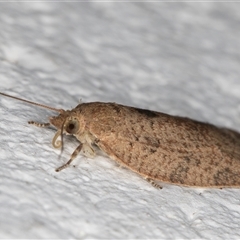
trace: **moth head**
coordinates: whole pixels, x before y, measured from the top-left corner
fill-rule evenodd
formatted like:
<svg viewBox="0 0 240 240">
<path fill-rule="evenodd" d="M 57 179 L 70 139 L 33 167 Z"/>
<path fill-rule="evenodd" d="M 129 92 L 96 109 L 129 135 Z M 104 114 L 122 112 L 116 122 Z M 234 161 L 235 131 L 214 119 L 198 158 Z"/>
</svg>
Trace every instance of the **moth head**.
<svg viewBox="0 0 240 240">
<path fill-rule="evenodd" d="M 63 112 L 57 116 L 50 117 L 49 120 L 50 123 L 59 130 L 63 131 L 61 132 L 66 134 L 73 135 L 78 134 L 83 128 L 84 122 L 81 116 L 75 114 L 71 111 L 67 111 L 69 110 Z"/>
<path fill-rule="evenodd" d="M 67 111 L 64 111 L 57 116 L 53 116 L 49 118 L 49 122 L 57 129 L 60 130 L 62 129 L 64 124 L 66 121 L 66 120 L 69 116 L 71 111 L 65 110 Z"/>
<path fill-rule="evenodd" d="M 52 145 L 56 148 L 58 148 L 62 147 L 63 138 L 63 134 L 72 135 L 76 136 L 77 135 L 82 133 L 84 129 L 85 125 L 85 124 L 82 117 L 73 113 L 72 111 L 65 111 L 63 112 L 57 116 L 51 117 L 49 119 L 50 123 L 58 129 L 58 130 L 54 137 L 52 141 Z M 61 141 L 57 141 L 57 139 L 60 135 L 61 137 Z"/>
</svg>

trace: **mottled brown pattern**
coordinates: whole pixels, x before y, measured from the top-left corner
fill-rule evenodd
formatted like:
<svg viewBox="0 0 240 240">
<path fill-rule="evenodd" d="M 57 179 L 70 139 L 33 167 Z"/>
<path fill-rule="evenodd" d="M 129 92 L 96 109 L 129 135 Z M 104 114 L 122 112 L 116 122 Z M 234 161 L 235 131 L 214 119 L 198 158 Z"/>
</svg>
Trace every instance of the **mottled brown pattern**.
<svg viewBox="0 0 240 240">
<path fill-rule="evenodd" d="M 121 114 L 116 115 L 106 114 L 103 116 L 100 128 L 94 121 L 89 126 L 89 131 L 100 139 L 98 146 L 104 151 L 113 159 L 121 163 L 136 172 L 146 177 L 166 182 L 191 186 L 209 187 L 240 186 L 240 135 L 232 130 L 221 129 L 209 124 L 199 122 L 185 118 L 170 116 L 159 112 L 157 117 L 149 119 L 148 115 L 129 107 L 122 106 Z M 106 116 L 115 119 L 116 124 L 112 125 L 108 132 L 105 131 L 105 125 L 109 126 L 109 122 Z M 111 111 L 111 104 L 99 104 L 98 108 L 107 108 L 106 112 Z M 97 119 L 101 118 L 99 114 Z"/>
</svg>

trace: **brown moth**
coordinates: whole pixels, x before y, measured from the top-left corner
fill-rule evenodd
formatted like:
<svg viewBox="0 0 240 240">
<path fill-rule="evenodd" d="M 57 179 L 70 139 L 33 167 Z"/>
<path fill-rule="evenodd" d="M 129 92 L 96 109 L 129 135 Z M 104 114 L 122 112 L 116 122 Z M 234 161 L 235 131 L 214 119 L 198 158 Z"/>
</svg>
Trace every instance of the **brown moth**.
<svg viewBox="0 0 240 240">
<path fill-rule="evenodd" d="M 75 136 L 79 141 L 79 145 L 72 154 L 68 162 L 55 170 L 58 172 L 68 167 L 75 157 L 81 152 L 88 157 L 95 157 L 95 152 L 93 146 L 96 146 L 110 157 L 121 165 L 141 175 L 155 186 L 159 186 L 156 181 L 180 185 L 196 187 L 214 187 L 218 188 L 227 187 L 240 187 L 240 134 L 232 130 L 217 127 L 213 125 L 196 121 L 188 118 L 173 116 L 158 112 L 126 106 L 114 103 L 92 102 L 79 104 L 74 109 L 70 110 L 57 109 L 15 97 L 0 92 L 0 94 L 9 97 L 52 110 L 59 112 L 58 116 L 49 117 L 49 123 L 39 123 L 31 121 L 29 123 L 41 127 L 45 127 L 53 125 L 57 130 L 52 142 L 53 147 L 58 148 L 62 147 L 63 134 L 67 134 Z M 61 135 L 61 141 L 56 139 Z"/>
</svg>

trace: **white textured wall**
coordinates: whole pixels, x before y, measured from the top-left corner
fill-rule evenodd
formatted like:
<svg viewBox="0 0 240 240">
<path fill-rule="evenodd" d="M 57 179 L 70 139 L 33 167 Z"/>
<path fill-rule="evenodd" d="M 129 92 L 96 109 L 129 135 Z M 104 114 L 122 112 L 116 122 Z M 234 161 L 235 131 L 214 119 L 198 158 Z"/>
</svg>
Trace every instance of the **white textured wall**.
<svg viewBox="0 0 240 240">
<path fill-rule="evenodd" d="M 80 101 L 114 101 L 120 103 L 189 117 L 240 130 L 240 27 L 240 3 L 118 3 L 111 2 L 73 3 L 27 3 L 0 3 L 0 91 L 19 96 L 38 102 L 61 108 L 72 108 Z M 37 108 L 0 96 L 0 238 L 184 238 L 225 238 L 240 239 L 240 189 L 195 189 L 173 186 L 165 186 L 161 191 L 154 188 L 139 176 L 125 169 L 119 168 L 114 162 L 103 156 L 92 159 L 79 156 L 75 163 L 76 167 L 71 167 L 57 174 L 54 169 L 66 161 L 77 144 L 76 140 L 66 138 L 64 152 L 59 160 L 59 150 L 52 149 L 51 142 L 54 133 L 54 129 L 42 129 L 27 125 L 27 120 L 46 121 L 54 112 Z"/>
</svg>

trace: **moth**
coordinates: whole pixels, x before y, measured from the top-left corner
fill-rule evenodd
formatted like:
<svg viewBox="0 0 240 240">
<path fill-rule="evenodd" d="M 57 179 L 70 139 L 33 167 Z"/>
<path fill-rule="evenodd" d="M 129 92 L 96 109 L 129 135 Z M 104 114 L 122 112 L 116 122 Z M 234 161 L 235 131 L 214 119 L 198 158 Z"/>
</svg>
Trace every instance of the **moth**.
<svg viewBox="0 0 240 240">
<path fill-rule="evenodd" d="M 58 172 L 68 167 L 77 155 L 81 152 L 88 157 L 94 157 L 96 154 L 94 148 L 96 146 L 110 157 L 121 165 L 139 174 L 155 186 L 159 186 L 157 182 L 162 182 L 185 186 L 198 187 L 212 187 L 216 188 L 231 187 L 240 187 L 240 134 L 232 130 L 215 126 L 211 124 L 201 122 L 187 118 L 176 116 L 172 116 L 164 113 L 126 106 L 115 103 L 94 102 L 86 103 L 81 103 L 71 110 L 58 109 L 26 100 L 3 93 L 1 95 L 12 98 L 52 110 L 60 114 L 50 117 L 48 123 L 41 123 L 30 121 L 29 123 L 41 127 L 54 126 L 57 130 L 52 142 L 54 148 L 63 148 L 63 134 L 72 135 L 77 138 L 79 144 L 67 162 L 55 170 Z"/>
</svg>

